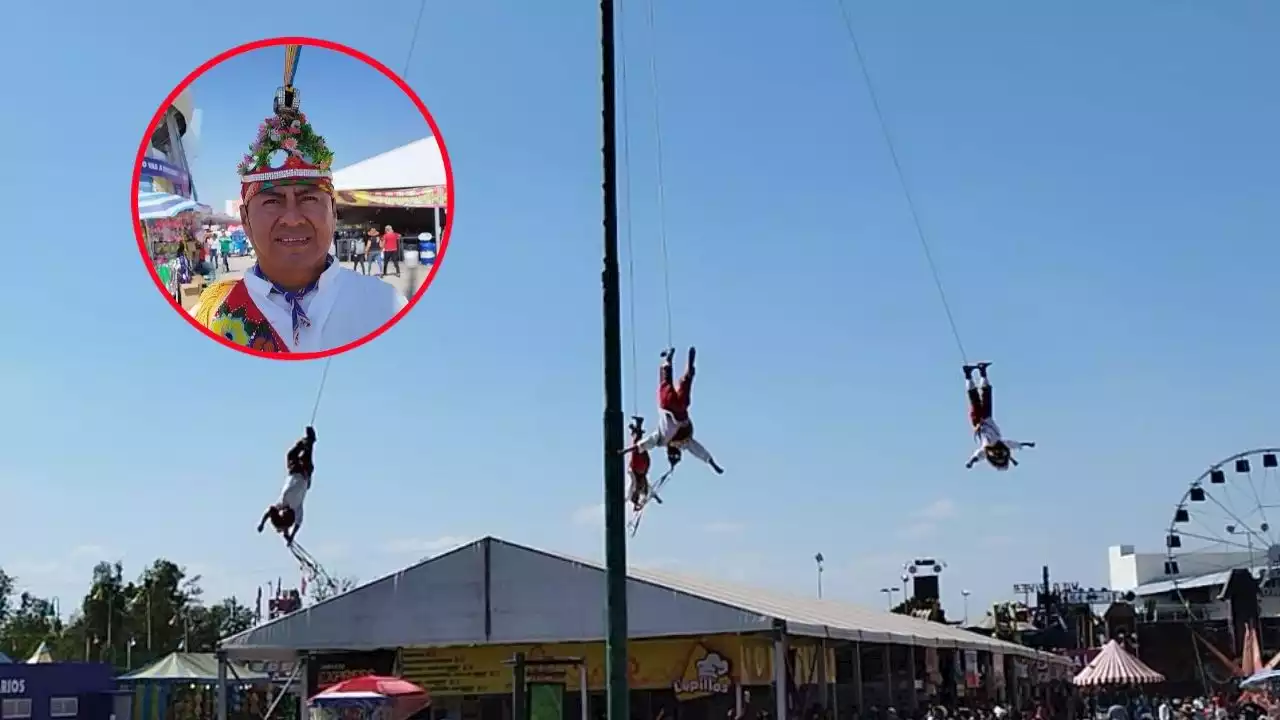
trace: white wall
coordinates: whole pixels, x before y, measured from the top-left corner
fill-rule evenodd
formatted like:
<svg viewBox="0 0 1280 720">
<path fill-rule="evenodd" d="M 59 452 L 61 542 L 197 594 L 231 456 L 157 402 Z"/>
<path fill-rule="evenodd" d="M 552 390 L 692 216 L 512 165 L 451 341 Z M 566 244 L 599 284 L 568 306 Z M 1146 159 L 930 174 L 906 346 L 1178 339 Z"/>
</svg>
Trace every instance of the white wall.
<svg viewBox="0 0 1280 720">
<path fill-rule="evenodd" d="M 1164 573 L 1164 565 L 1169 556 L 1166 552 L 1150 553 L 1137 552 L 1133 545 L 1110 546 L 1108 559 L 1110 584 L 1109 589 L 1121 591 L 1134 590 L 1138 585 L 1172 579 Z M 1247 551 L 1224 553 L 1200 553 L 1174 554 L 1179 566 L 1179 577 L 1193 577 L 1230 569 L 1249 567 L 1250 557 Z"/>
</svg>

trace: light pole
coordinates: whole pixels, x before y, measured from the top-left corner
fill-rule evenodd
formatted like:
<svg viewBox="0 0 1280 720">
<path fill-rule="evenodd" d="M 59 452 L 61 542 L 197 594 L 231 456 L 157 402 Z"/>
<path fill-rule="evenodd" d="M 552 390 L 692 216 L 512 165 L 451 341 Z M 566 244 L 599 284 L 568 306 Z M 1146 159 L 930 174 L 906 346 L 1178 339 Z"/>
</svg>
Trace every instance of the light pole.
<svg viewBox="0 0 1280 720">
<path fill-rule="evenodd" d="M 824 567 L 824 555 L 820 552 L 814 556 L 817 570 L 817 595 L 818 599 L 822 599 L 823 593 L 822 579 Z"/>
<path fill-rule="evenodd" d="M 962 590 L 963 602 L 963 614 L 962 627 L 967 627 L 969 618 L 969 597 L 971 592 L 968 589 Z"/>
<path fill-rule="evenodd" d="M 893 595 L 899 591 L 897 587 L 886 587 L 880 589 L 880 592 L 886 595 L 888 608 L 891 612 L 894 606 Z"/>
<path fill-rule="evenodd" d="M 901 576 L 903 599 L 904 603 L 907 599 L 909 594 L 908 586 L 909 588 L 910 576 L 905 573 Z"/>
</svg>

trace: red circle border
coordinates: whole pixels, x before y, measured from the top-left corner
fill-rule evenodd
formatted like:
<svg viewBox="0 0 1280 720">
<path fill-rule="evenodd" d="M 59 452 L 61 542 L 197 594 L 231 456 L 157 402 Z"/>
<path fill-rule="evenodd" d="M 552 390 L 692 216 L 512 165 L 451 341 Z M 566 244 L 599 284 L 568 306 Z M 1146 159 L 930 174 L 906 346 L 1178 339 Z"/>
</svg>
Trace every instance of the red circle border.
<svg viewBox="0 0 1280 720">
<path fill-rule="evenodd" d="M 291 36 L 258 40 L 231 48 L 206 61 L 185 77 L 168 95 L 154 114 L 140 143 L 134 165 L 131 186 L 131 214 L 140 257 L 161 295 L 178 314 L 201 333 L 223 345 L 248 355 L 281 361 L 302 361 L 332 357 L 360 347 L 379 337 L 403 319 L 418 303 L 432 283 L 446 254 L 453 224 L 454 208 L 454 176 L 450 157 L 437 123 L 421 99 L 406 81 L 384 64 L 359 50 L 332 41 L 300 36 Z M 437 255 L 423 283 L 403 309 L 377 329 L 362 338 L 336 348 L 316 352 L 294 353 L 269 353 L 235 344 L 199 324 L 169 293 L 149 257 L 138 207 L 139 187 L 142 165 L 151 136 L 167 110 L 196 79 L 226 60 L 256 50 L 283 45 L 303 45 L 339 52 L 363 62 L 386 76 L 410 99 L 422 115 L 439 147 L 446 176 L 446 225 L 437 243 Z"/>
</svg>

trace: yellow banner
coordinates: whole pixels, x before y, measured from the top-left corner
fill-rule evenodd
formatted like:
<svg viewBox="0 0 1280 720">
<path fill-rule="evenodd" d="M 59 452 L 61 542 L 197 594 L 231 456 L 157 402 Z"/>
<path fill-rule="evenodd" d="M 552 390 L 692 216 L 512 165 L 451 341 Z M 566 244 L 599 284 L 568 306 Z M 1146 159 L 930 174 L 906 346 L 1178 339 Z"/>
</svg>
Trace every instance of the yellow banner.
<svg viewBox="0 0 1280 720">
<path fill-rule="evenodd" d="M 443 208 L 447 206 L 447 185 L 387 190 L 368 190 L 336 191 L 337 205 L 360 207 Z"/>
<path fill-rule="evenodd" d="M 637 641 L 629 644 L 629 685 L 635 689 L 672 689 L 681 700 L 731 692 L 735 685 L 757 686 L 772 683 L 772 643 L 766 639 L 731 636 L 712 636 L 693 639 Z M 401 655 L 402 676 L 437 696 L 503 694 L 511 693 L 512 668 L 504 662 L 511 660 L 516 652 L 524 652 L 528 659 L 581 657 L 586 663 L 589 690 L 604 690 L 604 643 L 517 645 L 441 648 L 403 648 Z M 563 682 L 568 690 L 575 691 L 579 688 L 579 670 L 575 667 L 528 667 L 529 681 Z M 796 647 L 793 675 L 798 684 L 817 683 L 817 645 Z M 827 650 L 827 676 L 834 683 L 834 651 Z"/>
</svg>

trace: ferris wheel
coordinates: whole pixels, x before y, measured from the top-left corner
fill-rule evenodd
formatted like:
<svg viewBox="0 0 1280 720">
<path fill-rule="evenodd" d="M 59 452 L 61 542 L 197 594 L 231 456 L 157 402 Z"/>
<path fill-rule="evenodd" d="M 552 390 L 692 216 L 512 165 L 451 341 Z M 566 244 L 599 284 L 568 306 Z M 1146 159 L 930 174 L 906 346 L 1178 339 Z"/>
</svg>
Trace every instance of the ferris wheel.
<svg viewBox="0 0 1280 720">
<path fill-rule="evenodd" d="M 1195 577 L 1247 568 L 1256 578 L 1273 570 L 1280 575 L 1280 448 L 1266 448 L 1239 453 L 1216 463 L 1190 483 L 1176 507 L 1165 537 L 1166 557 L 1164 573 L 1179 589 Z"/>
</svg>

